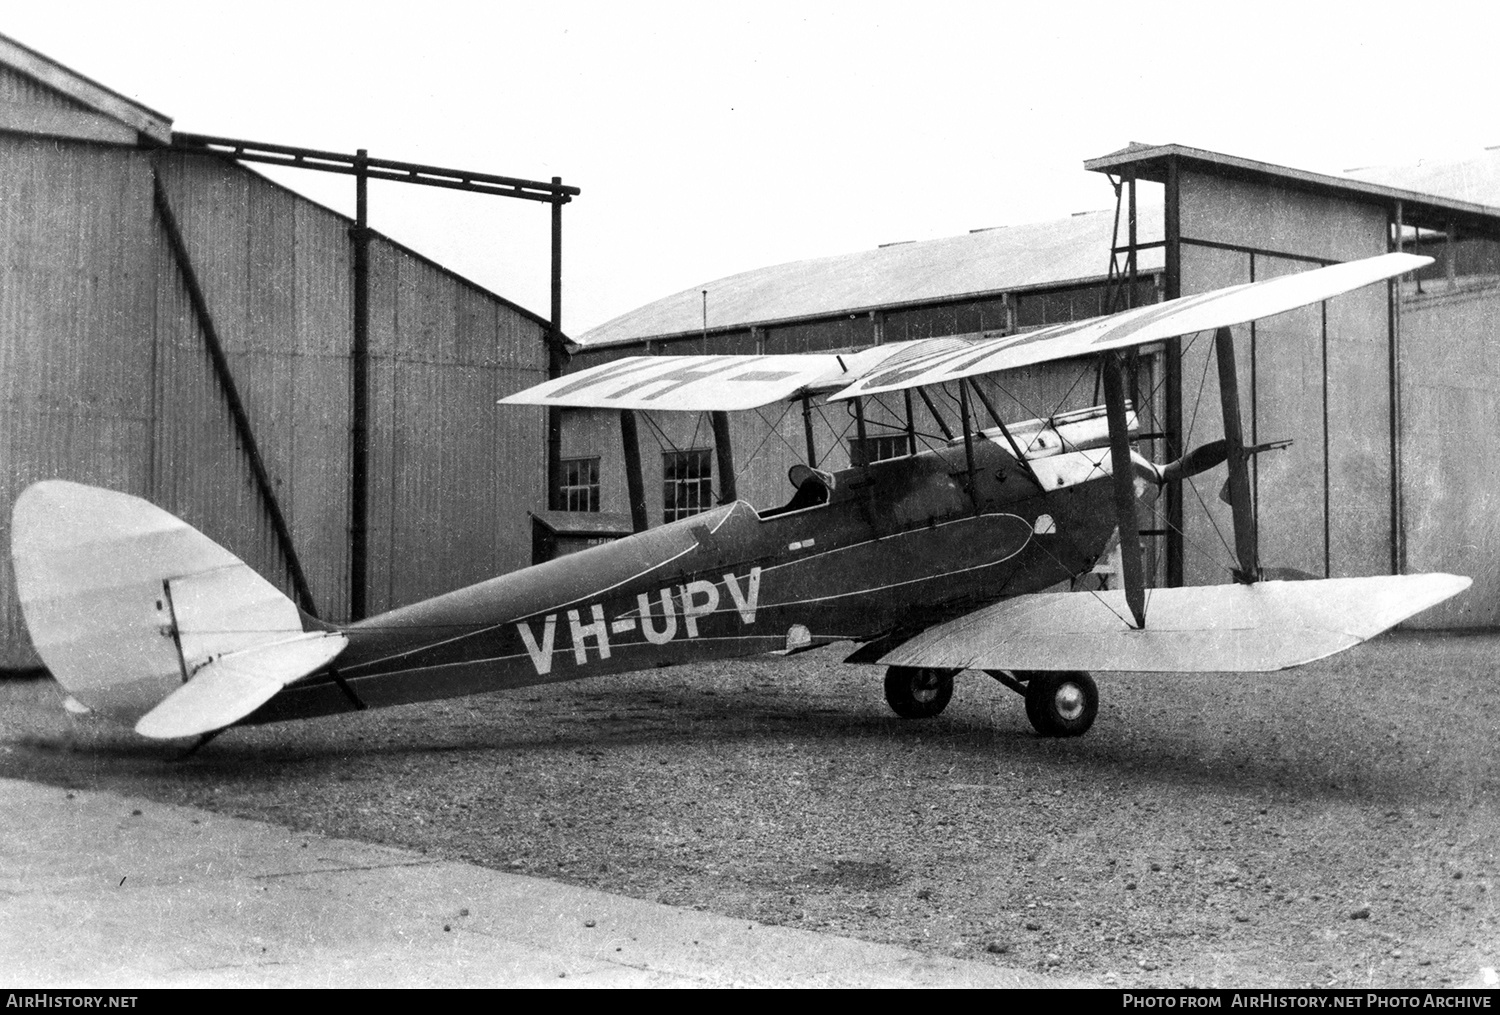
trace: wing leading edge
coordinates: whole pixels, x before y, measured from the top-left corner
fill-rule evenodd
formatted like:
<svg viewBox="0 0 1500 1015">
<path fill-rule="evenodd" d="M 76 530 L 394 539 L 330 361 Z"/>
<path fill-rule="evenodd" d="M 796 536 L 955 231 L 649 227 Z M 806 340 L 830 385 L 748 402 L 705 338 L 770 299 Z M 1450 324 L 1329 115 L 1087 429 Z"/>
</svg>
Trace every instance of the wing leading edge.
<svg viewBox="0 0 1500 1015">
<path fill-rule="evenodd" d="M 804 391 L 840 389 L 878 365 L 920 343 L 906 342 L 874 347 L 857 353 L 839 354 L 823 353 L 760 355 L 637 356 L 624 358 L 545 382 L 501 399 L 500 404 L 680 411 L 744 410 L 782 401 Z"/>
<path fill-rule="evenodd" d="M 969 345 L 903 358 L 902 362 L 872 366 L 865 375 L 829 398 L 842 399 L 958 380 L 967 377 L 1153 343 L 1176 337 L 1245 323 L 1317 303 L 1432 263 L 1433 258 L 1403 253 L 1392 253 L 1324 267 L 1304 272 L 1183 297 L 1114 314 L 981 341 Z"/>
<path fill-rule="evenodd" d="M 848 354 L 818 353 L 757 355 L 631 356 L 554 379 L 500 399 L 500 404 L 677 411 L 745 410 L 782 401 L 805 392 L 830 391 L 836 400 L 932 384 L 1146 344 L 1182 335 L 1239 324 L 1313 304 L 1431 263 L 1431 257 L 1393 253 L 1150 305 L 1112 315 L 979 341 L 951 337 L 887 344 Z"/>
<path fill-rule="evenodd" d="M 1465 590 L 1472 582 L 1467 577 L 1438 573 L 1426 574 L 1149 589 L 1149 623 L 1145 630 L 1130 626 L 1123 591 L 1030 594 L 1014 597 L 923 632 L 880 658 L 881 664 L 966 669 L 1065 671 L 1242 672 L 1280 670 L 1308 663 L 1348 649 Z"/>
</svg>

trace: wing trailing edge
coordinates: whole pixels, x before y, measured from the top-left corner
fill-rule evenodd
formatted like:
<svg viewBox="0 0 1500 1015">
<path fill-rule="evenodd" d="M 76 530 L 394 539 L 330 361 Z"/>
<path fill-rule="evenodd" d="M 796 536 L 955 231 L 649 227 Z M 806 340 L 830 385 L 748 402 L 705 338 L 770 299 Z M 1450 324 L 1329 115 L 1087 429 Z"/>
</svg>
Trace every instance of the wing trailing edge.
<svg viewBox="0 0 1500 1015">
<path fill-rule="evenodd" d="M 889 665 L 973 669 L 1060 671 L 1235 672 L 1272 671 L 1306 664 L 1352 647 L 1461 592 L 1472 583 L 1466 576 L 1428 574 L 1148 589 L 1148 625 L 1142 630 L 1131 625 L 1123 591 L 1035 594 L 1015 597 L 930 629 L 883 655 L 878 662 Z"/>
</svg>

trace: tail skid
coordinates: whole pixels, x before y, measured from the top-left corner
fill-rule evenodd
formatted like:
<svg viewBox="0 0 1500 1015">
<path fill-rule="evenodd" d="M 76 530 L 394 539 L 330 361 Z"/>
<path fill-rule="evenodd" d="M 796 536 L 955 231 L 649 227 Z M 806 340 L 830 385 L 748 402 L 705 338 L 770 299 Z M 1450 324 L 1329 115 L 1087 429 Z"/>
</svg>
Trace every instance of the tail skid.
<svg viewBox="0 0 1500 1015">
<path fill-rule="evenodd" d="M 348 643 L 343 633 L 306 630 L 296 605 L 237 557 L 178 518 L 135 496 L 53 479 L 32 485 L 17 499 L 12 518 L 12 553 L 22 610 L 34 644 L 49 670 L 78 703 L 154 738 L 174 738 L 211 732 L 244 718 L 288 684 L 328 664 Z"/>
</svg>

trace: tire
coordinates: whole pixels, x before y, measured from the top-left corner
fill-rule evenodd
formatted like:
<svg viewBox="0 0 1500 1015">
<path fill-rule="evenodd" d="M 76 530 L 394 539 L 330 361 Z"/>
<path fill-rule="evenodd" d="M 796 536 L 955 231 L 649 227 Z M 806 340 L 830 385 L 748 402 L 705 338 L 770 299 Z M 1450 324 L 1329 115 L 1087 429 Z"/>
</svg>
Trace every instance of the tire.
<svg viewBox="0 0 1500 1015">
<path fill-rule="evenodd" d="M 1098 702 L 1097 685 L 1089 673 L 1080 671 L 1064 672 L 1034 672 L 1027 681 L 1025 700 L 1028 719 L 1039 734 L 1049 737 L 1068 737 L 1081 735 L 1090 729 L 1097 714 Z"/>
<path fill-rule="evenodd" d="M 885 699 L 895 713 L 904 718 L 913 719 L 936 717 L 945 709 L 953 694 L 953 677 L 959 671 L 947 669 L 892 666 L 888 668 L 885 678 Z"/>
</svg>

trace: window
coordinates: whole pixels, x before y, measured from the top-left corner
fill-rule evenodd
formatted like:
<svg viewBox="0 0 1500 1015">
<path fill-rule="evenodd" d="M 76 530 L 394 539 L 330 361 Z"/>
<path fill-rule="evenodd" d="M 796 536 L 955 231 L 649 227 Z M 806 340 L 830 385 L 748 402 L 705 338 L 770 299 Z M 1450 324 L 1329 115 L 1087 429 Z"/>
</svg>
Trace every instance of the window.
<svg viewBox="0 0 1500 1015">
<path fill-rule="evenodd" d="M 600 508 L 599 458 L 565 459 L 561 461 L 561 478 L 560 497 L 564 510 L 572 512 L 599 512 Z"/>
<path fill-rule="evenodd" d="M 712 503 L 712 477 L 711 450 L 691 450 L 679 452 L 668 452 L 663 454 L 663 487 L 664 521 L 670 522 L 708 510 Z"/>
<path fill-rule="evenodd" d="M 908 437 L 904 434 L 894 434 L 864 438 L 866 439 L 853 438 L 849 440 L 849 451 L 851 467 L 858 467 L 872 463 L 905 456 L 909 454 Z"/>
</svg>

